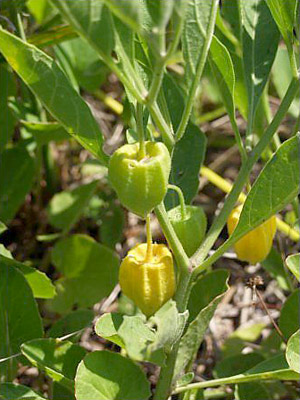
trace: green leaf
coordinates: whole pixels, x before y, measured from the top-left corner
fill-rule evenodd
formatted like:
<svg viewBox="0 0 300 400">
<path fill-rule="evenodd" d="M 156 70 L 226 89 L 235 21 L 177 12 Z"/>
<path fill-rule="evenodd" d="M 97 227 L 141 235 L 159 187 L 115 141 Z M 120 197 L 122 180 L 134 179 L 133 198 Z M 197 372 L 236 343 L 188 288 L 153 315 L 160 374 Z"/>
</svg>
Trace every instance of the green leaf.
<svg viewBox="0 0 300 400">
<path fill-rule="evenodd" d="M 0 255 L 5 257 L 9 259 L 12 259 L 13 257 L 10 251 L 7 249 L 6 248 L 3 244 L 0 244 Z"/>
<path fill-rule="evenodd" d="M 107 351 L 97 351 L 88 354 L 80 364 L 78 368 L 75 380 L 76 390 L 76 400 L 97 400 L 101 399 L 110 400 L 145 400 L 149 398 L 150 394 L 150 386 L 144 374 L 139 367 L 131 361 L 118 354 Z"/>
<path fill-rule="evenodd" d="M 68 389 L 74 390 L 74 382 L 73 380 L 75 376 L 77 366 L 86 354 L 86 350 L 79 346 L 67 341 L 61 341 L 57 339 L 37 339 L 22 344 L 21 349 L 23 355 L 27 357 L 29 361 L 47 374 L 50 378 L 59 383 Z"/>
<path fill-rule="evenodd" d="M 217 378 L 222 378 L 234 375 L 238 373 L 242 373 L 248 370 L 263 361 L 264 361 L 264 357 L 259 353 L 253 353 L 246 354 L 238 354 L 233 356 L 227 357 L 216 364 L 214 371 L 214 376 Z"/>
<path fill-rule="evenodd" d="M 290 338 L 287 344 L 286 354 L 286 358 L 290 368 L 299 373 L 300 373 L 300 330 L 299 330 L 293 334 Z"/>
<path fill-rule="evenodd" d="M 38 23 L 38 24 L 42 24 L 44 20 L 46 20 L 51 16 L 54 14 L 53 9 L 50 4 L 48 0 L 28 0 L 26 4 L 27 7 Z"/>
<path fill-rule="evenodd" d="M 135 2 L 124 0 L 103 0 L 104 2 L 111 10 L 122 22 L 126 24 L 132 29 L 138 32 L 140 31 L 143 24 L 143 6 L 142 1 Z"/>
<path fill-rule="evenodd" d="M 176 304 L 174 300 L 170 300 L 160 308 L 151 318 L 151 322 L 155 324 L 157 327 L 155 339 L 149 347 L 149 352 L 154 352 L 160 349 L 164 349 L 166 353 L 170 352 L 173 346 L 180 338 L 182 334 L 186 324 L 188 317 L 188 311 L 181 313 L 178 312 Z"/>
<path fill-rule="evenodd" d="M 192 289 L 191 299 L 189 303 L 189 307 L 192 316 L 197 309 L 198 312 L 188 327 L 180 342 L 178 354 L 175 367 L 174 379 L 175 381 L 188 364 L 192 362 L 197 353 L 203 339 L 205 333 L 217 307 L 228 288 L 227 284 L 228 272 L 223 270 L 220 270 L 209 273 L 197 282 Z M 207 295 L 204 301 L 202 301 L 202 297 L 206 294 Z M 198 299 L 199 305 L 195 303 L 197 297 Z"/>
<path fill-rule="evenodd" d="M 103 213 L 101 217 L 101 224 L 99 230 L 100 234 L 101 242 L 111 248 L 115 248 L 115 245 L 120 242 L 123 236 L 123 230 L 125 222 L 125 218 L 123 209 L 119 206 L 111 203 L 108 208 Z"/>
<path fill-rule="evenodd" d="M 275 214 L 282 209 L 297 196 L 299 189 L 299 179 L 297 175 L 299 155 L 299 146 L 300 134 L 286 141 L 282 144 L 269 162 L 265 166 L 252 187 L 248 195 L 240 216 L 239 223 L 228 241 L 230 243 L 234 242 Z"/>
<path fill-rule="evenodd" d="M 50 122 L 45 123 L 21 120 L 21 124 L 26 127 L 26 130 L 32 134 L 36 141 L 39 146 L 46 144 L 52 141 L 58 142 L 70 139 L 70 136 L 60 123 Z"/>
<path fill-rule="evenodd" d="M 79 85 L 86 90 L 92 92 L 99 88 L 104 83 L 108 70 L 104 64 L 99 58 L 98 54 L 86 41 L 81 38 L 76 38 L 62 43 L 58 46 L 68 60 Z"/>
<path fill-rule="evenodd" d="M 169 1 L 161 0 L 146 0 L 146 5 L 150 15 L 152 19 L 153 25 L 155 27 L 157 27 L 159 32 L 166 27 L 172 14 L 175 3 L 178 0 L 167 0 Z"/>
<path fill-rule="evenodd" d="M 7 230 L 7 229 L 6 225 L 2 222 L 0 220 L 0 235 Z"/>
<path fill-rule="evenodd" d="M 34 299 L 31 289 L 22 273 L 12 266 L 0 263 L 0 358 L 6 358 L 20 352 L 20 345 L 25 341 L 43 336 L 42 324 L 37 305 Z M 15 364 L 14 359 L 0 364 L 0 373 L 12 378 L 15 372 Z"/>
<path fill-rule="evenodd" d="M 5 146 L 9 141 L 13 133 L 15 123 L 15 119 L 8 105 L 8 98 L 11 96 L 15 96 L 16 92 L 16 83 L 12 73 L 8 69 L 5 64 L 1 63 L 0 68 L 0 107 L 1 111 L 0 116 L 0 153 L 5 147 Z"/>
<path fill-rule="evenodd" d="M 201 311 L 206 307 L 218 296 L 222 293 L 227 290 L 228 271 L 220 269 L 220 270 L 215 271 L 207 273 L 207 274 L 199 279 L 193 287 L 190 295 L 188 304 L 189 316 L 189 322 L 196 318 L 200 311 Z"/>
<path fill-rule="evenodd" d="M 279 321 L 279 326 L 286 339 L 287 339 L 295 332 L 299 329 L 299 315 L 300 293 L 300 288 L 296 289 L 287 299 L 283 305 L 280 316 Z"/>
<path fill-rule="evenodd" d="M 277 280 L 279 286 L 284 290 L 290 290 L 290 287 L 287 278 L 286 272 L 283 263 L 281 255 L 278 251 L 273 248 L 272 248 L 269 254 L 265 260 L 261 262 L 262 267 L 275 279 Z"/>
<path fill-rule="evenodd" d="M 297 279 L 299 283 L 300 281 L 300 268 L 299 270 L 300 264 L 300 253 L 296 253 L 298 254 L 294 254 L 287 257 L 285 261 L 287 266 L 292 273 Z"/>
<path fill-rule="evenodd" d="M 12 259 L 0 255 L 0 265 L 4 265 L 8 268 L 10 267 L 14 267 L 20 270 L 24 276 L 28 283 L 32 291 L 35 298 L 49 299 L 54 297 L 56 292 L 55 293 L 55 288 L 51 281 L 46 274 L 36 269 Z"/>
<path fill-rule="evenodd" d="M 287 90 L 292 78 L 292 73 L 289 56 L 286 48 L 282 47 L 279 47 L 277 53 L 274 63 L 272 73 L 273 82 L 278 95 L 281 100 L 284 96 Z M 299 94 L 293 101 L 289 109 L 289 113 L 295 118 L 297 118 L 299 114 L 300 101 L 299 100 Z"/>
<path fill-rule="evenodd" d="M 278 46 L 279 38 L 279 32 L 270 12 L 264 0 L 248 0 L 246 1 L 240 1 L 241 12 L 242 32 L 243 59 L 246 83 L 248 94 L 249 112 L 248 119 L 253 121 L 258 102 L 268 79 Z"/>
<path fill-rule="evenodd" d="M 112 29 L 112 18 L 108 9 L 104 5 L 103 1 L 97 0 L 83 1 L 63 0 L 51 0 L 52 3 L 79 34 L 83 35 L 96 50 L 103 56 L 110 56 L 114 46 L 114 33 Z"/>
<path fill-rule="evenodd" d="M 190 204 L 198 192 L 199 182 L 199 172 L 203 162 L 206 150 L 206 138 L 203 132 L 196 125 L 189 124 L 187 127 L 186 132 L 182 139 L 176 143 L 173 153 L 171 172 L 169 182 L 180 187 L 184 195 L 186 204 Z M 169 192 L 165 200 L 167 209 L 172 208 L 179 204 L 178 195 L 172 191 Z"/>
<path fill-rule="evenodd" d="M 238 129 L 235 116 L 235 103 L 234 99 L 235 87 L 235 75 L 232 60 L 229 52 L 223 44 L 219 41 L 217 37 L 213 36 L 212 42 L 210 48 L 209 59 L 211 68 L 218 86 L 225 106 L 233 128 L 234 132 L 238 134 Z"/>
<path fill-rule="evenodd" d="M 129 357 L 137 361 L 147 361 L 163 366 L 165 357 L 163 351 L 151 352 L 149 345 L 155 341 L 156 335 L 153 329 L 146 325 L 143 317 L 137 316 L 126 316 L 116 313 L 108 313 L 99 318 L 95 326 L 95 330 L 98 335 L 112 342 L 125 349 Z M 135 340 L 131 340 L 134 335 Z"/>
<path fill-rule="evenodd" d="M 4 56 L 12 67 L 40 100 L 57 121 L 61 123 L 70 134 L 74 136 L 76 140 L 104 163 L 107 163 L 107 158 L 102 149 L 103 138 L 98 126 L 88 106 L 73 88 L 68 80 L 60 68 L 51 57 L 34 46 L 24 42 L 15 36 L 0 28 L 0 49 Z"/>
<path fill-rule="evenodd" d="M 63 230 L 63 232 L 68 232 L 80 217 L 84 209 L 96 190 L 97 180 L 88 184 L 82 185 L 70 191 L 65 191 L 55 194 L 51 200 L 48 207 L 48 215 L 50 224 L 59 229 Z"/>
<path fill-rule="evenodd" d="M 53 400 L 76 400 L 74 390 L 72 390 L 72 391 L 66 388 L 57 382 L 52 382 L 52 390 Z"/>
<path fill-rule="evenodd" d="M 260 399 L 267 400 L 271 400 L 274 398 L 272 397 L 271 397 L 270 393 L 265 384 L 258 382 L 252 383 L 254 382 L 251 382 L 247 383 L 243 383 L 236 386 L 235 395 L 235 399 L 238 400 L 255 400 Z"/>
<path fill-rule="evenodd" d="M 68 314 L 54 323 L 47 333 L 47 337 L 57 338 L 62 337 L 67 335 L 78 331 L 91 325 L 94 317 L 94 313 L 92 310 L 84 309 L 80 309 L 72 312 Z M 77 341 L 80 335 L 74 335 L 67 339 L 72 342 Z"/>
<path fill-rule="evenodd" d="M 113 251 L 105 246 L 99 244 L 93 239 L 85 235 L 77 234 L 61 240 L 55 244 L 52 254 L 52 260 L 57 269 L 62 273 L 63 277 L 55 282 L 58 295 L 48 304 L 51 309 L 60 313 L 68 312 L 74 304 L 83 308 L 91 306 L 105 297 L 108 296 L 118 281 L 118 275 L 119 259 Z"/>
<path fill-rule="evenodd" d="M 201 56 L 206 38 L 206 32 L 207 32 L 210 19 L 213 2 L 212 0 L 188 0 L 183 32 L 182 37 L 182 43 L 183 57 L 186 64 L 185 75 L 187 86 L 188 89 L 195 77 L 198 61 Z"/>
<path fill-rule="evenodd" d="M 95 325 L 95 331 L 97 335 L 114 343 L 121 347 L 125 348 L 125 344 L 119 335 L 118 331 L 124 320 L 124 315 L 117 313 L 106 313 L 100 317 L 97 321 Z M 139 324 L 141 319 L 142 324 L 143 322 L 140 317 L 136 317 L 135 321 Z M 140 335 L 139 340 L 143 339 Z M 146 340 L 147 340 L 148 335 L 147 333 Z M 143 346 L 144 349 L 144 343 Z"/>
<path fill-rule="evenodd" d="M 287 0 L 283 1 L 279 0 L 265 0 L 277 25 L 284 40 L 288 48 L 292 47 L 294 41 L 294 37 L 293 30 L 295 25 L 296 19 L 296 13 L 298 4 L 297 0 Z"/>
<path fill-rule="evenodd" d="M 20 400 L 24 399 L 31 400 L 47 400 L 43 397 L 42 397 L 34 391 L 29 387 L 23 385 L 19 385 L 14 383 L 3 383 L 1 384 L 0 385 L 0 399 L 3 400 Z"/>
<path fill-rule="evenodd" d="M 1 155 L 0 172 L 0 218 L 5 223 L 9 222 L 14 216 L 23 202 L 26 195 L 31 189 L 35 172 L 34 162 L 33 160 L 25 149 L 19 147 L 15 147 L 3 151 Z"/>
</svg>

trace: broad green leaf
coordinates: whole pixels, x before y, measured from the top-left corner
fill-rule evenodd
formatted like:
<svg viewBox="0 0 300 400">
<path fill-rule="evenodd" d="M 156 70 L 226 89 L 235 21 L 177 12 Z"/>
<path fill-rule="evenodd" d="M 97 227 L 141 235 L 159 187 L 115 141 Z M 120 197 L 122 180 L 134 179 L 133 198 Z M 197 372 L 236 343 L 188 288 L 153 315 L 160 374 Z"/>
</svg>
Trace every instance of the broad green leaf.
<svg viewBox="0 0 300 400">
<path fill-rule="evenodd" d="M 82 185 L 70 191 L 65 191 L 55 194 L 51 200 L 48 207 L 48 215 L 50 224 L 59 229 L 63 230 L 64 232 L 68 232 L 80 217 L 84 209 L 93 195 L 96 189 L 97 181 L 88 184 Z"/>
<path fill-rule="evenodd" d="M 209 59 L 211 68 L 215 78 L 217 84 L 218 84 L 220 92 L 234 131 L 238 135 L 238 129 L 235 116 L 235 103 L 234 99 L 235 87 L 235 77 L 233 65 L 229 51 L 226 48 L 217 37 L 213 36 L 212 42 L 210 48 Z"/>
<path fill-rule="evenodd" d="M 173 346 L 180 338 L 184 330 L 188 317 L 188 311 L 181 313 L 178 312 L 176 304 L 173 300 L 170 300 L 159 309 L 151 318 L 151 322 L 154 323 L 157 328 L 156 331 L 155 339 L 149 347 L 149 352 L 154 352 L 160 349 L 164 349 L 166 353 L 170 352 Z"/>
<path fill-rule="evenodd" d="M 284 266 L 282 258 L 280 253 L 276 250 L 275 251 L 274 246 L 265 260 L 261 262 L 262 267 L 274 278 L 277 280 L 279 286 L 284 290 L 290 290 L 290 287 L 287 279 L 287 275 Z"/>
<path fill-rule="evenodd" d="M 35 298 L 39 298 L 48 299 L 53 298 L 55 294 L 55 288 L 51 281 L 46 274 L 34 268 L 10 258 L 0 255 L 0 265 L 4 265 L 8 268 L 10 267 L 14 267 L 20 270 L 24 276 L 28 283 L 32 291 Z"/>
<path fill-rule="evenodd" d="M 207 273 L 207 274 L 199 279 L 193 287 L 190 295 L 188 304 L 189 316 L 189 320 L 192 321 L 199 313 L 203 309 L 217 296 L 227 290 L 227 286 L 228 272 L 225 270 L 220 269 L 220 270 L 215 271 Z"/>
<path fill-rule="evenodd" d="M 138 32 L 142 30 L 143 16 L 143 6 L 142 1 L 138 1 L 116 0 L 102 0 L 110 9 L 122 22 L 126 24 L 132 29 Z"/>
<path fill-rule="evenodd" d="M 129 357 L 138 361 L 146 361 L 158 364 L 159 365 L 163 365 L 164 359 L 164 355 L 161 351 L 152 355 L 147 346 L 155 341 L 155 332 L 146 325 L 143 317 L 137 316 L 122 316 L 121 314 L 113 313 L 108 313 L 99 318 L 94 329 L 98 335 L 112 342 L 125 349 Z M 131 340 L 134 335 L 135 340 Z"/>
<path fill-rule="evenodd" d="M 159 32 L 166 27 L 172 14 L 175 3 L 178 0 L 167 0 L 169 1 L 161 0 L 146 0 L 146 5 L 150 15 L 152 19 L 153 25 L 155 27 L 157 27 L 158 32 Z"/>
<path fill-rule="evenodd" d="M 111 248 L 115 248 L 115 245 L 120 242 L 123 236 L 123 230 L 125 222 L 125 218 L 123 209 L 119 206 L 114 204 L 115 203 L 110 203 L 109 207 L 103 211 L 101 218 L 101 224 L 99 230 L 101 242 Z"/>
<path fill-rule="evenodd" d="M 89 42 L 101 55 L 110 57 L 112 51 L 114 47 L 114 33 L 112 29 L 112 18 L 108 9 L 101 0 L 89 0 L 91 1 L 79 0 L 75 1 L 71 0 L 51 0 L 52 3 L 79 34 L 83 35 Z"/>
<path fill-rule="evenodd" d="M 87 105 L 74 89 L 60 68 L 51 57 L 34 46 L 24 42 L 15 36 L 0 28 L 0 50 L 11 66 L 40 100 L 57 121 L 61 123 L 70 134 L 74 136 L 76 140 L 104 163 L 107 163 L 107 158 L 102 149 L 103 138 L 100 130 Z"/>
<path fill-rule="evenodd" d="M 3 151 L 1 155 L 0 170 L 0 218 L 5 223 L 9 222 L 14 216 L 23 202 L 27 193 L 30 191 L 33 181 L 35 170 L 34 162 L 32 158 L 25 149 L 19 147 L 15 147 Z"/>
<path fill-rule="evenodd" d="M 30 387 L 13 383 L 4 383 L 0 384 L 0 399 L 3 400 L 20 400 L 24 399 L 31 400 L 46 400 L 46 399 L 31 389 Z"/>
<path fill-rule="evenodd" d="M 6 65 L 2 63 L 0 66 L 0 107 L 1 111 L 0 116 L 0 152 L 3 150 L 10 139 L 13 133 L 15 123 L 15 119 L 8 105 L 8 98 L 11 96 L 15 96 L 16 92 L 16 83 L 14 79 L 13 75 L 8 69 Z"/>
<path fill-rule="evenodd" d="M 286 354 L 286 358 L 289 365 L 291 369 L 299 373 L 300 373 L 300 330 L 299 330 L 293 334 L 290 338 L 287 344 Z"/>
<path fill-rule="evenodd" d="M 274 63 L 272 71 L 272 79 L 277 93 L 282 100 L 287 90 L 292 78 L 292 73 L 289 56 L 286 48 L 282 47 L 279 47 L 277 53 Z M 299 94 L 293 101 L 289 109 L 289 113 L 295 118 L 297 118 L 299 114 L 300 101 L 299 100 Z"/>
<path fill-rule="evenodd" d="M 300 281 L 300 253 L 296 253 L 298 254 L 294 254 L 287 257 L 285 261 L 287 266 L 292 273 L 297 279 L 299 283 Z"/>
<path fill-rule="evenodd" d="M 283 305 L 280 316 L 279 321 L 279 326 L 286 339 L 287 339 L 295 332 L 299 329 L 300 318 L 299 315 L 300 293 L 300 288 L 296 289 L 287 299 Z"/>
<path fill-rule="evenodd" d="M 119 354 L 106 351 L 96 351 L 87 355 L 78 367 L 75 380 L 76 390 L 76 400 L 97 400 L 101 399 L 110 400 L 147 400 L 150 396 L 150 385 L 140 367 L 128 359 L 124 358 Z"/>
<path fill-rule="evenodd" d="M 45 371 L 48 376 L 70 390 L 74 390 L 74 380 L 77 366 L 86 354 L 86 350 L 79 346 L 67 341 L 61 341 L 57 339 L 36 339 L 22 344 L 21 349 L 23 355 L 27 357 L 29 361 L 43 371 Z"/>
<path fill-rule="evenodd" d="M 288 48 L 292 47 L 294 40 L 294 36 L 293 32 L 296 20 L 296 13 L 298 4 L 297 0 L 287 0 L 283 1 L 279 0 L 265 0 L 277 25 L 284 40 Z"/>
<path fill-rule="evenodd" d="M 52 141 L 58 142 L 70 139 L 71 137 L 63 127 L 61 124 L 54 122 L 50 122 L 44 123 L 40 122 L 36 122 L 21 120 L 21 124 L 25 127 L 27 131 L 31 133 L 39 146 L 46 144 Z"/>
<path fill-rule="evenodd" d="M 97 335 L 114 343 L 121 347 L 125 347 L 123 340 L 119 337 L 118 331 L 124 320 L 123 315 L 118 313 L 106 313 L 97 320 L 95 327 L 95 331 Z M 140 319 L 140 317 L 136 317 Z"/>
<path fill-rule="evenodd" d="M 192 82 L 195 77 L 197 67 L 199 59 L 203 50 L 204 44 L 206 40 L 212 38 L 206 38 L 206 33 L 208 29 L 213 4 L 213 0 L 188 0 L 183 32 L 182 37 L 182 43 L 183 57 L 186 64 L 185 73 L 185 77 L 188 89 L 190 87 Z"/>
<path fill-rule="evenodd" d="M 189 305 L 192 314 L 197 309 L 198 313 L 188 327 L 180 342 L 178 354 L 175 366 L 174 380 L 176 380 L 187 365 L 193 361 L 202 342 L 206 331 L 211 320 L 218 305 L 222 299 L 228 287 L 227 285 L 228 273 L 227 271 L 219 270 L 208 274 L 209 277 L 205 276 L 196 283 L 192 290 L 193 292 L 192 296 L 193 298 Z M 191 306 L 194 304 L 196 297 L 198 297 L 199 305 Z M 206 300 L 202 302 L 202 296 L 206 293 L 207 295 Z M 211 292 L 207 289 L 211 287 Z M 199 289 L 205 289 L 200 291 Z"/>
<path fill-rule="evenodd" d="M 227 357 L 216 364 L 214 371 L 214 376 L 217 378 L 222 378 L 234 375 L 238 373 L 242 373 L 248 370 L 263 361 L 264 361 L 264 357 L 259 353 L 252 352 L 254 353 L 242 354 L 238 354 L 233 356 Z"/>
<path fill-rule="evenodd" d="M 239 1 L 241 0 L 223 0 L 222 4 L 221 13 L 223 17 L 228 23 L 236 39 L 239 39 L 241 36 L 240 14 L 239 11 Z"/>
<path fill-rule="evenodd" d="M 52 392 L 53 400 L 76 400 L 74 390 L 72 390 L 72 391 L 66 388 L 57 382 L 53 381 L 55 382 L 52 382 Z"/>
<path fill-rule="evenodd" d="M 81 38 L 76 38 L 71 40 L 60 43 L 59 47 L 68 60 L 79 85 L 86 90 L 92 92 L 99 88 L 105 80 L 108 70 L 104 63 L 99 58 L 98 54 L 86 41 Z"/>
<path fill-rule="evenodd" d="M 255 400 L 259 399 L 268 400 L 273 400 L 273 398 L 270 393 L 267 387 L 264 383 L 257 382 L 253 383 L 254 382 L 250 382 L 248 383 L 243 383 L 236 386 L 235 393 L 235 399 L 238 400 Z"/>
<path fill-rule="evenodd" d="M 72 312 L 68 314 L 54 323 L 47 333 L 47 337 L 59 338 L 78 331 L 91 325 L 94 317 L 94 313 L 92 310 L 84 309 L 80 309 Z M 77 341 L 80 335 L 74 335 L 67 339 L 72 342 Z"/>
<path fill-rule="evenodd" d="M 297 196 L 299 189 L 299 177 L 297 173 L 299 160 L 299 146 L 300 134 L 286 141 L 282 144 L 269 162 L 265 166 L 255 182 L 248 195 L 242 210 L 238 225 L 228 241 L 230 243 L 235 241 L 259 225 L 282 209 Z"/>
<path fill-rule="evenodd" d="M 190 204 L 198 192 L 199 182 L 199 172 L 203 162 L 206 150 L 206 138 L 203 132 L 196 126 L 190 123 L 187 127 L 186 132 L 182 139 L 176 143 L 173 153 L 171 172 L 169 182 L 180 187 L 183 192 L 187 204 Z M 169 192 L 165 200 L 167 209 L 172 208 L 179 204 L 178 195 L 172 191 Z"/>
<path fill-rule="evenodd" d="M 35 301 L 30 287 L 22 273 L 12 266 L 0 263 L 0 358 L 6 358 L 20 352 L 20 346 L 25 341 L 43 336 L 42 324 L 37 305 Z M 0 364 L 0 375 L 4 375 L 13 377 L 15 372 L 15 359 L 10 360 Z"/>
<path fill-rule="evenodd" d="M 50 16 L 54 14 L 54 11 L 50 4 L 48 0 L 28 0 L 26 4 L 27 7 L 36 20 L 39 24 L 42 24 L 44 20 L 47 20 Z"/>
<path fill-rule="evenodd" d="M 248 121 L 253 121 L 258 102 L 268 79 L 278 46 L 279 36 L 279 31 L 264 0 L 252 0 L 242 1 L 240 0 L 242 32 L 243 61 L 244 65 L 245 77 L 248 94 L 248 101 L 249 105 L 248 114 Z"/>
<path fill-rule="evenodd" d="M 89 307 L 109 295 L 112 290 L 117 283 L 118 275 L 119 260 L 116 254 L 112 250 L 105 246 L 99 244 L 93 239 L 85 235 L 77 234 L 61 240 L 55 244 L 52 254 L 52 260 L 57 269 L 64 275 L 55 283 L 58 295 L 48 304 L 51 309 L 60 313 L 68 312 L 74 304 L 83 308 Z"/>
</svg>

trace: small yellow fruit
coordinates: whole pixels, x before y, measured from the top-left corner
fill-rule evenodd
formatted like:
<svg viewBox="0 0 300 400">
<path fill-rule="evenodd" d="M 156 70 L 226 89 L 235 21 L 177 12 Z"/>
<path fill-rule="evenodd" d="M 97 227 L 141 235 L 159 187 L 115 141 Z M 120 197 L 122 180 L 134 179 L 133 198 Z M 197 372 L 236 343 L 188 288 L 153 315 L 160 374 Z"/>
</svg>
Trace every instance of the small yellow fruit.
<svg viewBox="0 0 300 400">
<path fill-rule="evenodd" d="M 147 317 L 152 315 L 165 303 L 174 295 L 175 289 L 175 278 L 172 255 L 168 248 L 163 244 L 152 244 L 152 256 L 147 258 L 147 243 L 143 243 L 137 245 L 130 250 L 122 262 L 120 267 L 119 278 L 119 282 L 123 293 L 135 303 Z"/>
<path fill-rule="evenodd" d="M 237 255 L 238 259 L 254 264 L 263 261 L 268 255 L 271 249 L 273 241 L 276 231 L 276 217 L 272 215 L 272 217 L 254 229 L 244 236 L 234 244 L 234 249 Z M 229 235 L 232 234 L 239 221 L 240 216 L 242 208 L 242 206 L 237 206 L 231 213 L 227 221 L 227 227 Z"/>
</svg>

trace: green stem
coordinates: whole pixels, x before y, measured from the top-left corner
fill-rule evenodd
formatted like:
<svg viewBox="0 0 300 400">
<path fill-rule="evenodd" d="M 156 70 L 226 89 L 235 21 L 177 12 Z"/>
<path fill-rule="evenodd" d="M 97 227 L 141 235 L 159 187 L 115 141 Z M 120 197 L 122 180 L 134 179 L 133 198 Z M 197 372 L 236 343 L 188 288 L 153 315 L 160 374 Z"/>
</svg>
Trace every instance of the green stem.
<svg viewBox="0 0 300 400">
<path fill-rule="evenodd" d="M 152 81 L 146 101 L 148 106 L 152 105 L 154 101 L 156 101 L 161 85 L 166 65 L 176 49 L 177 49 L 181 35 L 182 30 L 184 21 L 184 17 L 181 15 L 177 24 L 175 32 L 173 39 L 170 44 L 166 54 L 164 54 L 164 48 L 162 47 L 165 43 L 165 39 L 162 44 L 160 48 L 160 53 L 161 57 L 159 61 L 158 61 L 154 70 L 154 77 Z M 165 37 L 163 35 L 163 40 Z M 182 3 L 185 4 L 185 2 Z"/>
<path fill-rule="evenodd" d="M 154 69 L 154 73 L 150 88 L 148 94 L 146 98 L 146 103 L 148 107 L 152 105 L 154 101 L 156 101 L 162 82 L 165 69 L 166 60 L 166 56 L 162 56 L 160 60 L 156 63 L 156 65 Z"/>
<path fill-rule="evenodd" d="M 157 126 L 162 135 L 163 139 L 164 142 L 170 151 L 171 151 L 175 144 L 174 138 L 171 127 L 167 125 L 166 121 L 165 120 L 162 115 L 157 103 L 154 103 L 153 105 L 149 107 L 150 113 L 152 118 L 154 122 Z"/>
<path fill-rule="evenodd" d="M 146 227 L 147 243 L 146 260 L 144 261 L 149 262 L 152 260 L 153 256 L 153 245 L 151 229 L 150 222 L 150 214 L 148 214 L 146 218 Z"/>
<path fill-rule="evenodd" d="M 218 8 L 219 2 L 218 0 L 213 0 L 213 2 L 208 27 L 206 32 L 206 36 L 203 47 L 202 52 L 197 65 L 195 76 L 193 80 L 192 85 L 189 91 L 189 94 L 182 117 L 175 136 L 177 141 L 180 140 L 184 133 L 189 120 L 197 88 L 202 75 L 209 50 L 210 46 L 215 25 L 216 16 Z"/>
<path fill-rule="evenodd" d="M 145 140 L 144 135 L 143 116 L 143 105 L 139 103 L 137 103 L 136 110 L 136 122 L 137 130 L 139 141 L 139 145 L 138 160 L 142 160 L 146 155 Z"/>
<path fill-rule="evenodd" d="M 220 213 L 214 221 L 204 241 L 200 247 L 196 252 L 191 259 L 193 265 L 197 265 L 193 272 L 194 277 L 207 268 L 223 254 L 228 249 L 228 241 L 223 244 L 215 253 L 203 262 L 205 258 L 215 242 L 224 226 L 230 213 L 238 199 L 239 196 L 243 188 L 247 181 L 252 168 L 259 158 L 264 150 L 272 139 L 286 113 L 299 89 L 299 84 L 296 79 L 292 79 L 288 89 L 281 103 L 279 108 L 272 121 L 253 150 L 252 154 L 242 166 L 233 187 L 226 200 Z"/>
<path fill-rule="evenodd" d="M 17 16 L 18 28 L 21 39 L 25 42 L 26 42 L 26 37 L 22 21 L 22 18 L 19 12 L 17 12 Z"/>
<path fill-rule="evenodd" d="M 161 227 L 172 250 L 178 266 L 180 270 L 185 271 L 189 271 L 190 261 L 183 248 L 181 243 L 178 238 L 174 230 L 174 229 L 169 220 L 167 214 L 164 204 L 162 203 L 155 208 L 155 213 L 157 217 Z"/>
<path fill-rule="evenodd" d="M 214 387 L 223 385 L 243 383 L 250 382 L 268 380 L 275 380 L 279 378 L 276 375 L 276 371 L 267 371 L 269 372 L 264 372 L 246 375 L 246 373 L 229 377 L 194 383 L 190 384 L 178 388 L 173 391 L 173 394 L 178 394 L 184 392 L 188 390 Z M 296 378 L 296 371 L 295 376 Z"/>
<path fill-rule="evenodd" d="M 179 270 L 179 276 L 177 289 L 175 295 L 176 304 L 179 312 L 185 312 L 187 305 L 188 295 L 190 291 L 191 280 L 190 267 L 190 262 L 169 220 L 163 203 L 162 203 L 154 209 L 160 224 L 174 254 Z M 168 355 L 165 364 L 161 369 L 153 400 L 163 400 L 167 399 L 171 391 L 171 388 L 176 360 L 179 346 L 179 340 L 173 347 L 171 351 Z"/>
<path fill-rule="evenodd" d="M 180 204 L 181 212 L 181 216 L 182 220 L 185 220 L 187 215 L 186 206 L 184 197 L 183 193 L 179 187 L 175 185 L 170 184 L 168 185 L 168 189 L 170 189 L 176 191 L 178 195 Z"/>
</svg>

